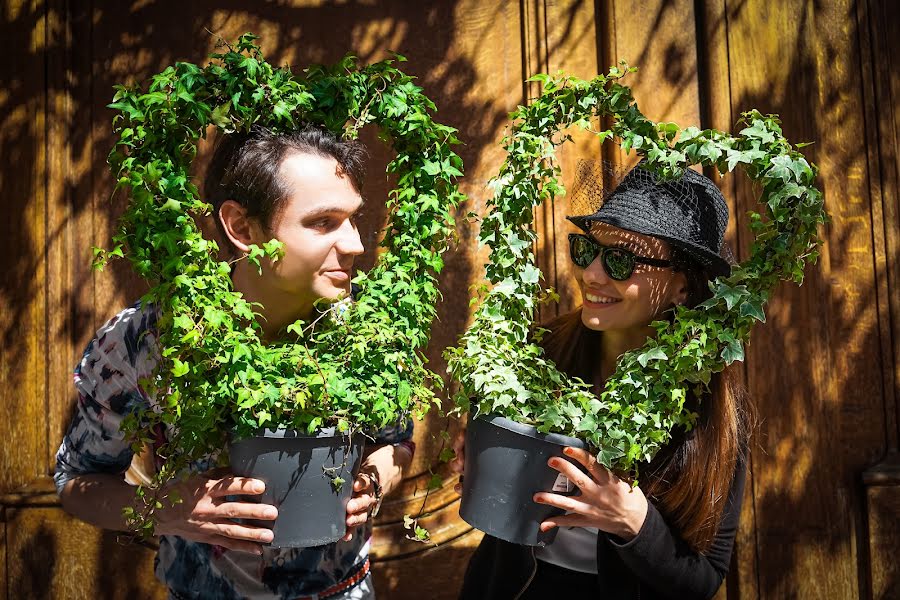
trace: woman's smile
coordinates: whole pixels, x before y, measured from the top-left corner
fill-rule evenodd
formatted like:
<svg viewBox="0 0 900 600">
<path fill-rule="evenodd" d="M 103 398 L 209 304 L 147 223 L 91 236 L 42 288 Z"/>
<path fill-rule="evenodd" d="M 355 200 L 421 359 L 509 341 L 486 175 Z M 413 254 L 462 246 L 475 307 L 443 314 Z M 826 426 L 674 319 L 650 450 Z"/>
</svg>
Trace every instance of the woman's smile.
<svg viewBox="0 0 900 600">
<path fill-rule="evenodd" d="M 592 307 L 596 306 L 605 307 L 621 302 L 621 299 L 612 297 L 600 293 L 584 291 L 584 303 L 585 307 Z"/>
</svg>

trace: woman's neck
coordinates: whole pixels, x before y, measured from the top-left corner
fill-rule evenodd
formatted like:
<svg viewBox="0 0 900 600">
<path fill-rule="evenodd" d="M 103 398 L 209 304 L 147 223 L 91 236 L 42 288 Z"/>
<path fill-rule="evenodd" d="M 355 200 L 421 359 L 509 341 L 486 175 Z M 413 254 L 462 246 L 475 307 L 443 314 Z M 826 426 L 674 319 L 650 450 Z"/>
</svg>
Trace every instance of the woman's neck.
<svg viewBox="0 0 900 600">
<path fill-rule="evenodd" d="M 629 351 L 643 346 L 647 339 L 655 334 L 655 330 L 648 325 L 647 326 L 624 330 L 612 330 L 604 331 L 601 340 L 601 353 L 598 374 L 601 386 L 615 371 L 617 362 L 620 356 Z"/>
</svg>

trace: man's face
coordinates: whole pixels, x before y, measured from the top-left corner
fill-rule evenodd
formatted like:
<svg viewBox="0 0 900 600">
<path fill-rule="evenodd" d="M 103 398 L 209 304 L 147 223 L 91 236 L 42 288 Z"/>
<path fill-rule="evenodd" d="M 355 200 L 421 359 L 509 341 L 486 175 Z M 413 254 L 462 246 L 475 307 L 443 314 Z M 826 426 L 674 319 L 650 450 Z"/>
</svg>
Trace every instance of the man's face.
<svg viewBox="0 0 900 600">
<path fill-rule="evenodd" d="M 333 158 L 310 154 L 292 153 L 283 160 L 278 174 L 288 192 L 267 232 L 254 226 L 254 236 L 261 239 L 255 243 L 260 244 L 274 237 L 284 244 L 284 255 L 282 259 L 263 268 L 263 275 L 253 282 L 263 287 L 263 296 L 270 302 L 284 303 L 278 310 L 290 308 L 301 318 L 307 318 L 314 302 L 320 298 L 333 299 L 350 292 L 351 273 L 355 258 L 364 251 L 355 222 L 355 216 L 362 203 L 362 198 L 354 188 L 350 178 Z"/>
</svg>

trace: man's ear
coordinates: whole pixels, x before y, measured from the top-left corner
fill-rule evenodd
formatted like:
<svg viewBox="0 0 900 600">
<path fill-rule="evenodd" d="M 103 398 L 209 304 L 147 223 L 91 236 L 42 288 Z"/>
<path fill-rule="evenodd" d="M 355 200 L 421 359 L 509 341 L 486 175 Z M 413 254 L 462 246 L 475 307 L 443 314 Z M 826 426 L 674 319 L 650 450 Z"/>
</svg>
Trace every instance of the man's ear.
<svg viewBox="0 0 900 600">
<path fill-rule="evenodd" d="M 233 200 L 226 200 L 221 205 L 218 212 L 218 217 L 227 238 L 239 253 L 248 253 L 250 244 L 255 243 L 257 225 L 254 219 L 247 216 L 246 208 Z"/>
</svg>

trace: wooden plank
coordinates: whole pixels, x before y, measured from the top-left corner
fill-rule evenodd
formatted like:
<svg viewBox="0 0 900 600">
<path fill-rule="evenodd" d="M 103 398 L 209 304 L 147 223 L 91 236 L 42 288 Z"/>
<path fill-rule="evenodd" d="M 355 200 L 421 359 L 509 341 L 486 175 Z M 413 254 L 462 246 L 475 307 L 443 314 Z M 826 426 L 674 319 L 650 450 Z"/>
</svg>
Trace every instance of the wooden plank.
<svg viewBox="0 0 900 600">
<path fill-rule="evenodd" d="M 884 378 L 886 391 L 885 416 L 889 447 L 896 450 L 900 444 L 900 344 L 900 295 L 896 292 L 900 281 L 900 181 L 900 153 L 898 149 L 898 131 L 900 127 L 900 113 L 897 109 L 897 100 L 900 96 L 900 83 L 894 69 L 900 44 L 892 33 L 900 26 L 900 12 L 896 4 L 875 1 L 858 3 L 858 15 L 860 34 L 861 72 L 864 79 L 866 120 L 866 146 L 870 170 L 869 177 L 872 190 L 873 233 L 878 274 L 878 297 L 880 332 L 884 357 Z"/>
<path fill-rule="evenodd" d="M 820 266 L 808 270 L 804 287 L 781 286 L 770 306 L 768 323 L 755 332 L 748 360 L 750 390 L 763 419 L 753 459 L 759 567 L 759 594 L 763 597 L 859 597 L 856 545 L 862 507 L 855 480 L 862 468 L 883 450 L 883 429 L 871 425 L 883 419 L 883 393 L 875 306 L 869 300 L 874 294 L 869 190 L 864 155 L 858 144 L 864 132 L 855 22 L 850 1 L 813 6 L 802 2 L 768 3 L 751 1 L 728 7 L 728 42 L 733 113 L 754 107 L 783 115 L 785 133 L 793 142 L 816 141 L 806 154 L 821 167 L 819 182 L 834 220 L 825 231 L 826 244 Z M 741 181 L 739 205 L 746 211 L 755 204 L 754 190 Z"/>
<path fill-rule="evenodd" d="M 732 132 L 735 123 L 732 108 L 731 88 L 729 76 L 726 4 L 724 0 L 698 3 L 697 22 L 697 64 L 699 95 L 700 127 Z M 731 568 L 727 580 L 717 595 L 717 599 L 758 598 L 758 565 L 756 549 L 756 519 L 753 491 L 754 487 L 753 460 L 751 455 L 748 465 L 748 477 L 746 483 L 739 528 L 734 545 Z M 731 214 L 725 240 L 738 260 L 747 256 L 750 243 L 749 233 L 740 228 L 736 202 L 736 177 L 730 176 L 720 177 L 716 168 L 708 168 L 703 171 L 715 181 L 725 197 Z M 731 367 L 737 371 L 740 385 L 747 387 L 746 363 Z"/>
<path fill-rule="evenodd" d="M 895 484 L 890 486 L 876 486 L 867 488 L 869 544 L 868 549 L 870 563 L 872 598 L 883 599 L 900 597 L 900 565 L 897 560 L 897 550 L 900 546 L 900 529 L 897 525 L 897 517 L 900 513 L 900 485 Z"/>
<path fill-rule="evenodd" d="M 48 305 L 53 308 L 47 311 L 47 364 L 48 398 L 47 457 L 41 473 L 51 473 L 55 466 L 55 454 L 71 415 L 74 403 L 71 373 L 83 350 L 86 332 L 83 323 L 90 323 L 95 309 L 90 262 L 91 233 L 93 216 L 89 199 L 93 154 L 89 136 L 91 128 L 90 77 L 78 77 L 75 73 L 91 73 L 91 64 L 84 59 L 89 51 L 90 13 L 84 4 L 70 12 L 64 2 L 51 3 L 48 10 L 50 43 L 47 58 L 48 126 L 47 216 Z"/>
<path fill-rule="evenodd" d="M 441 277 L 442 302 L 427 353 L 433 369 L 440 374 L 445 370 L 441 349 L 455 343 L 468 321 L 468 286 L 482 280 L 486 249 L 477 249 L 477 225 L 467 224 L 464 215 L 470 210 L 482 215 L 487 211 L 488 182 L 497 172 L 504 157 L 497 144 L 507 123 L 507 115 L 522 99 L 518 4 L 511 2 L 481 2 L 467 0 L 454 4 L 440 4 L 425 12 L 392 8 L 386 13 L 397 21 L 395 27 L 415 32 L 393 47 L 411 59 L 403 68 L 419 76 L 419 83 L 436 103 L 442 121 L 458 128 L 465 145 L 457 149 L 465 164 L 466 175 L 463 188 L 471 200 L 458 213 L 460 244 L 445 257 L 445 269 Z M 452 436 L 460 426 L 434 414 L 416 425 L 417 456 L 406 481 L 379 516 L 373 538 L 377 594 L 400 599 L 422 597 L 422 574 L 429 573 L 429 594 L 436 598 L 456 598 L 461 582 L 460 574 L 480 537 L 458 518 L 458 500 L 451 488 L 456 481 L 436 459 L 442 443 L 439 433 L 448 429 Z M 421 498 L 432 469 L 445 477 L 444 487 L 431 494 L 424 507 L 431 515 L 422 522 L 442 545 L 435 549 L 406 540 L 402 522 L 403 514 L 417 514 L 422 506 Z M 373 59 L 388 49 L 383 40 L 377 45 L 370 41 L 363 44 Z M 359 39 L 376 39 L 385 26 L 371 27 Z M 413 565 L 429 565 L 426 571 Z"/>
<path fill-rule="evenodd" d="M 395 590 L 401 590 L 409 586 L 411 582 L 418 582 L 416 593 L 407 592 L 406 597 L 414 598 L 455 599 L 469 560 L 470 549 L 476 547 L 481 538 L 480 532 L 472 531 L 452 543 L 427 549 L 413 556 L 395 559 L 388 562 L 381 563 L 373 570 L 375 583 L 376 594 L 392 600 L 396 597 Z M 439 581 L 436 574 L 453 574 L 453 580 L 449 581 Z"/>
<path fill-rule="evenodd" d="M 0 598 L 8 600 L 8 572 L 7 549 L 6 514 L 7 508 L 0 506 Z"/>
<path fill-rule="evenodd" d="M 671 1 L 656 0 L 642 3 L 614 2 L 615 53 L 611 58 L 610 64 L 626 61 L 640 70 L 628 80 L 643 113 L 650 119 L 656 121 L 674 121 L 683 126 L 698 123 L 700 119 L 694 3 L 687 0 Z"/>
<path fill-rule="evenodd" d="M 18 49 L 15 60 L 5 60 L 0 68 L 0 79 L 3 83 L 0 98 L 0 152 L 4 159 L 0 168 L 0 194 L 4 198 L 5 216 L 0 222 L 0 256 L 6 257 L 0 278 L 0 350 L 0 388 L 3 392 L 0 408 L 0 439 L 4 440 L 0 473 L 0 492 L 12 490 L 30 481 L 43 466 L 46 449 L 46 341 L 45 316 L 47 308 L 45 247 L 47 239 L 45 206 L 46 196 L 46 95 L 44 77 L 47 25 L 43 2 L 36 1 L 10 2 L 3 14 L 2 28 L 9 47 Z"/>
<path fill-rule="evenodd" d="M 138 545 L 121 546 L 115 542 L 115 533 L 102 531 L 68 516 L 60 508 L 6 508 L 7 520 L 6 525 L 9 598 L 96 598 L 161 599 L 166 597 L 166 589 L 157 582 L 153 574 L 154 550 Z"/>
<path fill-rule="evenodd" d="M 561 2 L 546 2 L 546 37 L 547 72 L 554 73 L 560 70 L 583 79 L 591 79 L 608 66 L 598 64 L 596 15 L 594 4 L 576 0 Z M 567 233 L 578 230 L 565 219 L 572 214 L 569 196 L 564 196 L 542 206 L 548 228 L 540 255 L 542 263 L 547 263 L 552 278 L 545 272 L 546 284 L 556 289 L 560 296 L 559 305 L 549 304 L 542 307 L 541 315 L 543 319 L 569 312 L 581 303 L 581 295 L 569 255 Z M 558 149 L 557 159 L 562 172 L 562 183 L 570 195 L 574 188 L 578 165 L 583 161 L 594 164 L 600 160 L 600 143 L 593 133 L 572 128 L 568 132 L 573 140 Z"/>
<path fill-rule="evenodd" d="M 868 541 L 861 543 L 862 565 L 868 576 L 862 583 L 871 587 L 864 592 L 872 598 L 888 598 L 900 595 L 900 568 L 894 559 L 900 543 L 900 468 L 898 406 L 900 399 L 900 327 L 896 320 L 900 312 L 900 300 L 896 292 L 900 269 L 900 195 L 898 191 L 897 113 L 894 100 L 900 91 L 892 67 L 900 45 L 892 34 L 900 23 L 900 13 L 894 3 L 890 7 L 878 0 L 857 2 L 857 12 L 866 121 L 866 147 L 872 203 L 873 244 L 877 286 L 876 292 L 884 387 L 884 418 L 886 437 L 886 457 L 863 473 L 863 481 L 866 485 Z"/>
</svg>

